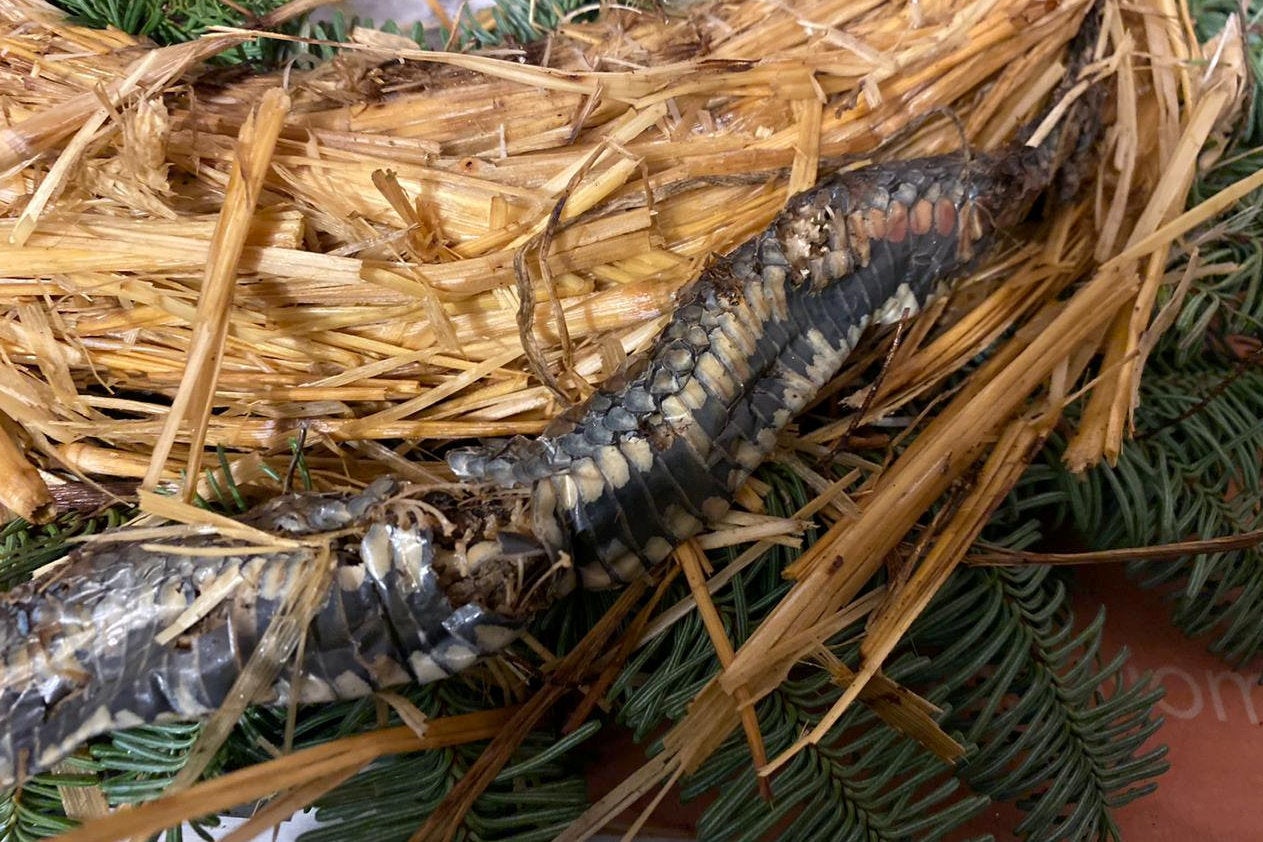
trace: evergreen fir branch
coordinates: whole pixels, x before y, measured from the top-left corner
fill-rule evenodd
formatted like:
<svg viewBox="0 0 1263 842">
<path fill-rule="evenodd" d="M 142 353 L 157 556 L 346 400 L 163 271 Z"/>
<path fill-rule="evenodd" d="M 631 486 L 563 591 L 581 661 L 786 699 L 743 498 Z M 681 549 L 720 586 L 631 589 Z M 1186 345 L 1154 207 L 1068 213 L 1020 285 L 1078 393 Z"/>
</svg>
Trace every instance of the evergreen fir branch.
<svg viewBox="0 0 1263 842">
<path fill-rule="evenodd" d="M 1140 386 L 1134 438 L 1125 442 L 1117 466 L 1100 465 L 1083 478 L 1067 474 L 1060 462 L 1061 447 L 1054 444 L 1026 475 L 1013 504 L 1052 522 L 1068 522 L 1096 549 L 1141 546 L 1237 534 L 1263 527 L 1263 512 L 1255 511 L 1262 492 L 1258 454 L 1262 453 L 1263 354 L 1242 352 L 1263 342 L 1263 194 L 1254 193 L 1220 216 L 1184 246 L 1189 255 L 1196 249 L 1198 266 L 1223 266 L 1221 273 L 1195 279 L 1174 323 L 1153 350 Z M 1263 654 L 1263 554 L 1258 547 L 1168 561 L 1135 562 L 1128 569 L 1141 586 L 1161 589 L 1171 597 L 1173 621 L 1185 634 L 1210 637 L 1210 649 L 1240 667 Z M 1259 170 L 1263 159 L 1263 1 L 1242 5 L 1232 0 L 1198 0 L 1190 4 L 1203 39 L 1221 30 L 1228 14 L 1243 14 L 1247 61 L 1252 72 L 1244 119 L 1222 159 L 1200 177 L 1190 196 L 1194 203 Z M 1189 256 L 1171 266 L 1172 277 L 1180 276 Z M 1166 289 L 1157 305 L 1167 305 L 1173 290 Z"/>
<path fill-rule="evenodd" d="M 722 788 L 700 825 L 704 839 L 756 838 L 781 822 L 787 839 L 936 838 L 957 827 L 990 800 L 1011 800 L 1027 814 L 1017 832 L 1029 839 L 1117 837 L 1111 810 L 1152 789 L 1151 779 L 1165 768 L 1160 751 L 1140 750 L 1157 725 L 1151 711 L 1158 695 L 1144 683 L 1124 684 L 1121 659 L 1098 659 L 1102 616 L 1075 632 L 1061 582 L 1045 569 L 963 570 L 942 590 L 888 666 L 891 677 L 923 693 L 946 710 L 943 725 L 972 747 L 965 764 L 953 771 L 858 705 L 839 723 L 832 740 L 797 757 L 772 783 L 778 798 L 771 810 L 757 797 L 747 746 L 735 735 L 683 786 L 688 795 Z M 1210 398 L 1207 391 L 1233 371 L 1210 340 L 1236 333 L 1259 335 L 1263 312 L 1263 230 L 1256 204 L 1245 203 L 1202 244 L 1201 262 L 1237 264 L 1231 275 L 1197 281 L 1174 328 L 1157 349 L 1144 383 L 1137 425 L 1144 438 L 1128 444 L 1116 468 L 1098 468 L 1084 483 L 1060 470 L 1055 449 L 997 518 L 1014 529 L 1005 544 L 1022 546 L 1033 537 L 1030 515 L 1056 511 L 1101 546 L 1133 545 L 1228 533 L 1261 526 L 1248 503 L 1260 497 L 1257 460 L 1263 373 L 1250 370 Z M 0 841 L 37 839 L 68 827 L 56 786 L 101 783 L 112 804 L 153 797 L 177 767 L 191 726 L 150 727 L 117 733 L 76 762 L 84 773 L 41 776 L 0 802 Z M 477 753 L 477 746 L 384 759 L 322 800 L 312 840 L 407 838 Z M 1240 663 L 1263 650 L 1263 566 L 1254 550 L 1136 566 L 1133 571 L 1147 586 L 1175 588 L 1174 618 L 1189 633 L 1215 633 L 1217 648 Z M 466 830 L 481 839 L 549 839 L 585 806 L 578 750 L 595 725 L 564 740 L 538 733 L 472 811 Z M 636 654 L 610 692 L 618 717 L 642 739 L 681 714 L 698 689 L 719 669 L 703 627 L 691 616 Z M 822 670 L 805 669 L 757 706 L 760 724 L 771 751 L 785 747 L 826 710 L 839 691 Z M 788 587 L 779 572 L 797 553 L 777 546 L 716 599 L 733 642 L 743 641 Z M 203 6 L 227 10 L 218 0 L 183 5 L 200 13 L 164 24 L 163 3 L 63 0 L 77 15 L 160 40 L 193 37 L 199 23 L 241 25 L 242 19 L 206 22 Z M 0 556 L 0 590 L 65 552 L 65 536 L 113 524 L 102 519 L 60 521 L 51 531 L 10 524 Z M 532 20 L 526 3 L 503 1 L 490 30 L 463 15 L 457 43 L 472 46 L 530 40 L 580 4 L 574 0 L 537 4 Z M 368 702 L 304 708 L 295 743 L 309 745 L 377 726 L 375 707 Z M 222 762 L 232 767 L 256 761 L 282 739 L 284 711 L 252 709 L 223 751 Z M 1235 150 L 1194 189 L 1195 196 L 1208 194 L 1263 161 L 1263 108 L 1255 95 Z M 410 693 L 417 705 L 434 714 L 483 709 L 494 702 L 470 675 Z M 544 625 L 561 651 L 598 616 L 609 597 L 593 595 L 558 606 Z M 789 476 L 772 471 L 771 508 L 789 513 L 806 498 Z M 1205 34 L 1238 5 L 1226 0 L 1192 3 Z M 1263 76 L 1259 29 L 1247 22 L 1248 59 Z M 358 22 L 342 19 L 312 33 L 341 41 Z M 840 658 L 855 663 L 851 629 L 833 645 Z M 234 491 L 211 486 L 216 501 L 233 509 Z M 263 13 L 278 1 L 245 4 Z M 260 59 L 249 44 L 237 59 Z"/>
<path fill-rule="evenodd" d="M 70 771 L 38 775 L 23 785 L 21 789 L 0 795 L 0 842 L 32 842 L 70 830 L 79 823 L 65 815 L 59 788 L 99 786 L 111 808 L 151 800 L 161 795 L 184 764 L 200 729 L 199 724 L 178 723 L 165 725 L 146 725 L 113 734 L 108 740 L 90 746 L 88 755 L 76 754 L 63 763 Z M 214 816 L 192 823 L 195 829 L 217 826 L 218 821 Z M 178 827 L 169 837 L 174 841 L 182 837 Z"/>
<path fill-rule="evenodd" d="M 1017 831 L 1027 839 L 1091 839 L 1118 836 L 1111 810 L 1154 788 L 1150 779 L 1166 769 L 1161 750 L 1139 751 L 1158 726 L 1151 709 L 1161 695 L 1144 680 L 1127 687 L 1121 681 L 1123 654 L 1102 665 L 1097 657 L 1103 615 L 1076 632 L 1062 585 L 1044 568 L 965 571 L 958 573 L 915 625 L 886 670 L 893 679 L 925 695 L 948 712 L 942 724 L 973 747 L 968 760 L 955 771 L 861 706 L 851 709 L 835 727 L 832 740 L 804 751 L 772 781 L 775 803 L 770 807 L 758 797 L 748 746 L 735 734 L 681 787 L 685 797 L 721 792 L 699 823 L 700 839 L 758 839 L 775 825 L 780 839 L 935 839 L 949 833 L 993 800 L 1011 801 L 1027 814 Z M 621 720 L 641 736 L 656 731 L 668 719 L 677 719 L 698 689 L 718 671 L 718 664 L 699 621 L 683 620 L 631 664 L 613 691 Z M 826 671 L 804 668 L 757 706 L 761 730 L 770 752 L 779 751 L 819 720 L 841 693 Z M 727 629 L 753 628 L 774 605 L 785 585 L 779 573 L 797 552 L 778 546 L 715 599 Z M 764 475 L 776 491 L 767 499 L 770 514 L 791 512 L 806 499 L 794 493 L 778 471 Z M 859 627 L 840 633 L 834 652 L 845 661 L 855 662 Z M 1000 543 L 1022 546 L 1038 534 L 1025 522 Z"/>
<path fill-rule="evenodd" d="M 66 11 L 76 24 L 98 28 L 114 27 L 130 34 L 149 38 L 160 45 L 168 45 L 193 40 L 215 26 L 248 27 L 259 17 L 282 5 L 283 0 L 236 0 L 232 3 L 225 3 L 220 0 L 51 0 L 54 4 Z M 244 62 L 269 64 L 276 62 L 284 50 L 274 42 L 260 39 L 229 49 L 215 58 L 221 63 L 232 64 Z"/>
<path fill-rule="evenodd" d="M 405 31 L 395 20 L 388 20 L 377 26 L 372 19 L 346 15 L 336 10 L 329 20 L 303 22 L 296 29 L 297 34 L 323 41 L 348 42 L 355 28 L 375 29 L 409 38 L 423 48 L 439 48 L 450 44 L 454 49 L 471 49 L 530 44 L 546 36 L 567 20 L 591 20 L 600 12 L 587 0 L 548 0 L 536 3 L 523 3 L 512 0 L 498 0 L 484 12 L 490 17 L 490 24 L 463 5 L 459 9 L 459 15 L 454 21 L 456 33 L 441 25 L 428 33 L 420 23 L 414 23 Z M 337 54 L 337 48 L 322 44 L 295 44 L 292 49 L 326 60 Z"/>
<path fill-rule="evenodd" d="M 1153 790 L 1151 779 L 1166 770 L 1165 748 L 1136 754 L 1160 725 L 1151 712 L 1162 691 L 1150 688 L 1148 676 L 1127 687 L 1121 677 L 1125 651 L 1103 664 L 1098 657 L 1105 612 L 1076 632 L 1063 585 L 1045 567 L 963 571 L 938 599 L 957 602 L 956 610 L 928 611 L 920 628 L 914 627 L 909 641 L 921 651 L 935 652 L 930 663 L 931 700 L 954 709 L 943 725 L 960 729 L 967 740 L 978 747 L 961 769 L 961 777 L 973 788 L 998 800 L 1013 801 L 1028 814 L 1014 831 L 1028 840 L 1118 838 L 1111 810 Z"/>
<path fill-rule="evenodd" d="M 446 27 L 436 27 L 429 33 L 419 21 L 404 28 L 392 19 L 375 26 L 373 19 L 335 11 L 329 20 L 312 20 L 306 16 L 284 27 L 285 32 L 321 41 L 348 42 L 355 28 L 372 29 L 409 38 L 422 48 L 437 48 L 449 44 L 458 49 L 493 47 L 508 44 L 529 44 L 543 37 L 567 20 L 590 20 L 599 13 L 589 0 L 548 0 L 527 3 L 514 0 L 498 0 L 487 11 L 489 22 L 462 6 L 456 25 L 455 39 Z M 193 40 L 215 26 L 244 27 L 283 4 L 284 0 L 242 0 L 230 5 L 217 0 L 53 0 L 54 4 L 65 10 L 76 23 L 97 28 L 113 27 L 164 45 Z M 324 44 L 283 43 L 260 39 L 235 47 L 216 57 L 217 62 L 228 64 L 248 62 L 274 68 L 297 55 L 307 55 L 324 62 L 338 53 L 337 48 Z"/>
<path fill-rule="evenodd" d="M 579 9 L 594 6 L 589 0 L 543 0 L 532 4 L 497 2 L 491 7 L 490 12 L 494 26 L 488 27 L 478 21 L 473 14 L 465 13 L 457 22 L 461 44 L 469 46 L 493 46 L 506 43 L 526 44 L 537 40 L 555 29 L 568 19 L 572 18 Z M 590 20 L 597 14 L 594 9 L 576 17 L 577 20 Z"/>
<path fill-rule="evenodd" d="M 342 10 L 335 10 L 329 20 L 313 20 L 306 17 L 291 29 L 299 36 L 316 40 L 343 43 L 349 42 L 355 28 L 374 29 L 390 34 L 399 35 L 410 39 L 420 47 L 435 46 L 443 43 L 437 34 L 433 40 L 429 38 L 423 25 L 416 21 L 405 31 L 394 19 L 385 21 L 378 27 L 371 18 L 365 18 L 355 15 L 347 16 Z M 338 48 L 322 43 L 296 43 L 288 46 L 290 54 L 309 55 L 320 61 L 327 61 L 338 54 Z"/>
<path fill-rule="evenodd" d="M 407 840 L 481 753 L 482 743 L 445 750 L 385 758 L 320 801 L 315 814 L 321 826 L 302 835 L 305 842 L 337 842 L 358 837 L 384 841 Z M 600 729 L 599 722 L 590 722 L 566 736 L 541 730 L 529 736 L 513 761 L 475 802 L 464 824 L 471 837 L 483 840 L 546 840 L 552 838 L 588 806 L 579 760 L 583 752 L 576 750 Z M 433 716 L 485 709 L 489 700 L 476 683 L 458 678 L 435 687 L 418 688 L 408 695 L 422 710 Z M 304 741 L 323 742 L 334 736 L 321 729 L 308 730 Z M 354 704 L 316 707 L 317 716 L 327 716 L 328 707 L 354 709 Z M 361 720 L 355 731 L 378 726 L 374 720 Z M 253 716 L 276 715 L 276 711 L 258 710 Z M 275 726 L 283 728 L 283 716 L 277 716 Z"/>
<path fill-rule="evenodd" d="M 1256 191 L 1210 225 L 1199 243 L 1201 264 L 1235 264 L 1237 269 L 1220 277 L 1196 282 L 1175 328 L 1165 338 L 1161 349 L 1170 352 L 1173 344 L 1181 351 L 1175 357 L 1181 364 L 1195 362 L 1209 334 L 1249 333 L 1258 337 L 1263 326 L 1263 251 L 1263 219 L 1259 214 L 1263 191 Z M 1190 7 L 1200 39 L 1207 40 L 1222 30 L 1229 15 L 1241 16 L 1249 89 L 1246 93 L 1242 118 L 1222 158 L 1199 178 L 1191 191 L 1191 203 L 1199 202 L 1263 168 L 1263 28 L 1263 3 L 1258 0 L 1191 0 Z"/>
<path fill-rule="evenodd" d="M 1138 438 L 1126 444 L 1116 466 L 1100 466 L 1082 480 L 1061 470 L 1056 451 L 1050 451 L 1043 471 L 1031 478 L 1048 480 L 1063 500 L 1069 521 L 1098 548 L 1137 546 L 1235 534 L 1263 527 L 1263 513 L 1256 508 L 1263 488 L 1258 456 L 1263 449 L 1263 368 L 1240 369 L 1221 361 L 1208 358 L 1180 368 L 1163 361 L 1152 362 L 1141 389 L 1141 407 L 1136 417 Z M 1134 562 L 1129 571 L 1144 587 L 1161 588 L 1171 595 L 1173 621 L 1189 636 L 1211 635 L 1211 649 L 1240 667 L 1263 654 L 1263 553 L 1255 547 L 1167 561 Z"/>
<path fill-rule="evenodd" d="M 1170 331 L 1161 340 L 1155 355 L 1166 358 L 1176 365 L 1197 367 L 1200 359 L 1210 351 L 1222 349 L 1226 338 L 1234 335 L 1263 336 L 1263 211 L 1260 207 L 1260 196 L 1242 203 L 1234 212 L 1223 217 L 1194 244 L 1198 249 L 1198 264 L 1231 267 L 1232 271 L 1203 279 L 1193 284 Z M 1263 166 L 1263 148 L 1231 162 L 1233 170 L 1241 162 L 1256 168 Z M 1160 297 L 1159 306 L 1167 305 L 1173 291 L 1167 288 Z M 1207 181 L 1197 189 L 1208 194 L 1215 191 Z"/>
<path fill-rule="evenodd" d="M 51 523 L 36 527 L 23 519 L 15 519 L 0 527 L 0 593 L 28 579 L 35 570 L 57 560 L 69 552 L 71 546 L 66 543 L 70 538 L 94 534 L 120 525 L 129 518 L 132 510 L 125 506 L 115 506 L 93 516 L 71 511 L 59 516 Z"/>
<path fill-rule="evenodd" d="M 708 809 L 699 828 L 704 839 L 756 839 L 776 825 L 784 839 L 938 839 L 969 819 L 991 800 L 1012 800 L 1029 813 L 1021 828 L 1026 838 L 1094 838 L 1112 829 L 1111 809 L 1148 789 L 1144 782 L 1163 768 L 1156 753 L 1136 757 L 1137 747 L 1154 727 L 1149 714 L 1156 695 L 1141 685 L 1123 689 L 1118 682 L 1119 661 L 1102 668 L 1088 667 L 1099 642 L 1099 622 L 1073 635 L 1063 589 L 1042 569 L 962 571 L 933 603 L 887 670 L 890 677 L 925 694 L 950 713 L 943 722 L 974 748 L 962 769 L 952 770 L 917 744 L 880 722 L 866 707 L 856 707 L 839 723 L 833 740 L 804 754 L 772 782 L 777 801 L 770 809 L 758 796 L 747 744 L 736 734 L 683 788 L 687 796 L 719 789 L 723 796 Z M 478 745 L 385 759 L 318 802 L 320 827 L 305 837 L 310 842 L 367 836 L 406 839 L 477 756 Z M 587 805 L 578 747 L 597 727 L 591 723 L 563 741 L 548 733 L 533 734 L 514 763 L 476 804 L 465 824 L 472 839 L 550 839 Z M 678 716 L 719 667 L 701 622 L 691 615 L 636 656 L 611 691 L 620 719 L 643 736 Z M 95 746 L 78 784 L 100 782 L 114 803 L 154 796 L 175 771 L 190 733 L 146 728 L 118 733 Z M 782 749 L 827 711 L 840 692 L 825 670 L 806 669 L 757 706 L 761 728 L 770 750 Z M 799 553 L 778 545 L 715 599 L 730 635 L 739 643 L 776 604 L 787 585 L 780 573 Z M 374 704 L 363 701 L 302 708 L 294 742 L 301 747 L 379 726 Z M 283 740 L 285 711 L 258 707 L 249 711 L 220 757 L 226 769 L 257 762 Z M 46 775 L 0 810 L 20 821 L 12 842 L 57 832 L 67 825 L 56 788 Z M 499 704 L 473 673 L 410 691 L 409 698 L 430 716 L 466 712 Z M 609 596 L 597 594 L 561 605 L 550 620 L 551 632 L 572 637 L 599 617 Z M 804 503 L 811 493 L 787 472 L 770 469 L 762 477 L 774 487 L 766 502 L 770 514 L 788 515 Z M 858 627 L 839 634 L 838 657 L 854 662 Z M 1028 544 L 1036 533 L 1024 522 L 1002 544 Z"/>
</svg>

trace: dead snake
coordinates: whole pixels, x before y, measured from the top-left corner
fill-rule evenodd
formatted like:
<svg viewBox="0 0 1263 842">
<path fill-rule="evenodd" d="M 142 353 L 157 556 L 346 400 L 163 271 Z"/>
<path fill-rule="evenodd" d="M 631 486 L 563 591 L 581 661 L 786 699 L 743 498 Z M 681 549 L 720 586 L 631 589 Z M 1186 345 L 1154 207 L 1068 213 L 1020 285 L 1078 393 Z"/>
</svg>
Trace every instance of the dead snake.
<svg viewBox="0 0 1263 842">
<path fill-rule="evenodd" d="M 995 154 L 942 156 L 874 165 L 837 175 L 794 197 L 767 229 L 709 267 L 681 296 L 671 321 L 644 359 L 553 424 L 543 435 L 490 449 L 454 452 L 449 462 L 467 486 L 439 491 L 408 488 L 388 478 L 352 495 L 300 494 L 271 501 L 242 520 L 278 536 L 320 539 L 269 551 L 216 535 L 184 540 L 178 553 L 138 542 L 91 544 L 74 552 L 65 567 L 5 594 L 0 602 L 0 788 L 49 767 L 90 737 L 138 723 L 206 716 L 221 704 L 283 601 L 326 549 L 333 565 L 327 595 L 308 627 L 297 697 L 302 702 L 355 698 L 395 684 L 440 680 L 505 647 L 540 609 L 572 587 L 575 571 L 585 588 L 624 584 L 724 515 L 736 491 L 769 453 L 779 433 L 833 376 L 869 326 L 913 314 L 992 249 L 998 236 L 1025 219 L 1036 199 L 1062 180 L 1067 193 L 1076 179 L 1073 163 L 1094 142 L 1097 117 L 1088 97 L 1038 147 L 1017 142 Z M 189 628 L 162 643 L 155 638 L 206 592 L 228 593 Z M 1062 92 L 1075 80 L 1095 39 L 1095 26 L 1084 24 Z M 263 702 L 286 703 L 293 694 L 293 677 L 286 671 Z"/>
</svg>

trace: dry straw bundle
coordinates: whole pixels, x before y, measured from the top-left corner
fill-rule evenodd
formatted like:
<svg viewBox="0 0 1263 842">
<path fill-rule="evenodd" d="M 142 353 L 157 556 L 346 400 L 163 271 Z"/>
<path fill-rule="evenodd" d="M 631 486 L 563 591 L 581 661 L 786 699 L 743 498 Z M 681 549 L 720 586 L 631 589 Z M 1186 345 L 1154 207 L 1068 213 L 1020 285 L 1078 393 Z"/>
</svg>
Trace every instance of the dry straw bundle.
<svg viewBox="0 0 1263 842">
<path fill-rule="evenodd" d="M 1064 71 L 1058 59 L 1089 4 L 991 0 L 700 3 L 673 15 L 611 10 L 596 24 L 566 25 L 529 56 L 431 53 L 370 36 L 315 69 L 232 79 L 199 63 L 256 33 L 230 31 L 160 50 L 117 33 L 77 28 L 37 0 L 0 0 L 0 84 L 5 106 L 0 142 L 0 454 L 13 472 L 1 502 L 28 519 L 49 516 L 55 494 L 45 480 L 184 482 L 187 496 L 217 448 L 238 484 L 267 486 L 264 463 L 284 472 L 291 442 L 304 434 L 316 485 L 348 488 L 388 471 L 430 480 L 446 470 L 423 457 L 453 439 L 533 433 L 653 340 L 678 290 L 707 263 L 757 231 L 821 173 L 867 161 L 997 147 L 1037 113 Z M 798 583 L 773 616 L 737 652 L 716 633 L 726 670 L 701 693 L 661 755 L 597 807 L 565 838 L 581 838 L 642 794 L 701 763 L 798 661 L 818 659 L 848 688 L 807 745 L 876 681 L 884 658 L 963 555 L 1097 362 L 1086 409 L 1068 455 L 1080 467 L 1117 454 L 1146 355 L 1168 317 L 1151 315 L 1176 240 L 1258 184 L 1255 177 L 1182 214 L 1202 146 L 1234 121 L 1243 83 L 1232 39 L 1198 46 L 1185 7 L 1174 0 L 1142 0 L 1123 9 L 1109 2 L 1094 74 L 1115 92 L 1096 189 L 1046 222 L 1037 241 L 1011 245 L 963 292 L 905 330 L 870 395 L 855 374 L 886 351 L 863 353 L 830 390 L 845 415 L 785 441 L 781 459 L 821 495 L 808 511 L 829 529 L 791 572 Z M 921 397 L 990 347 L 989 359 L 939 403 L 914 443 L 889 465 L 855 464 L 837 481 L 821 470 L 858 426 Z M 252 776 L 252 788 L 199 793 L 192 814 L 253 798 L 357 769 L 382 752 L 417 748 L 413 735 Z M 776 541 L 793 541 L 799 522 L 758 518 L 760 485 L 753 481 L 716 545 L 755 541 L 745 559 Z M 919 536 L 882 597 L 857 595 L 933 504 L 955 487 L 952 503 Z M 831 661 L 821 642 L 865 612 L 871 615 L 858 672 Z M 170 802 L 156 811 L 136 810 L 87 839 L 147 832 L 181 815 Z M 948 756 L 954 751 L 913 697 L 903 705 L 908 727 Z M 709 578 L 688 550 L 681 554 L 701 606 L 731 571 Z M 469 732 L 482 739 L 501 721 L 492 717 Z"/>
</svg>

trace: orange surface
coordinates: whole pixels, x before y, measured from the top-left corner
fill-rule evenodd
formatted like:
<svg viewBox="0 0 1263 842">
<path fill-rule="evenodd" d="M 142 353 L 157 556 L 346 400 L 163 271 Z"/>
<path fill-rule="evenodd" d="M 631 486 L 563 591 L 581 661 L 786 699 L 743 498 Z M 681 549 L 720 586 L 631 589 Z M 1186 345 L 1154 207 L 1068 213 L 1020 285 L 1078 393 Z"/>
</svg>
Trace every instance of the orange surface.
<svg viewBox="0 0 1263 842">
<path fill-rule="evenodd" d="M 1189 640 L 1170 624 L 1168 609 L 1159 593 L 1141 590 L 1125 579 L 1121 569 L 1098 567 L 1079 571 L 1075 594 L 1078 617 L 1085 620 L 1103 602 L 1107 611 L 1103 656 L 1107 658 L 1124 645 L 1133 653 L 1125 670 L 1129 681 L 1148 669 L 1167 691 L 1157 710 L 1166 720 L 1153 742 L 1168 744 L 1171 769 L 1159 779 L 1159 791 L 1118 811 L 1117 817 L 1127 842 L 1184 842 L 1197 839 L 1221 842 L 1252 842 L 1263 838 L 1263 694 L 1257 664 L 1247 672 L 1235 672 L 1206 650 L 1206 640 Z"/>
</svg>

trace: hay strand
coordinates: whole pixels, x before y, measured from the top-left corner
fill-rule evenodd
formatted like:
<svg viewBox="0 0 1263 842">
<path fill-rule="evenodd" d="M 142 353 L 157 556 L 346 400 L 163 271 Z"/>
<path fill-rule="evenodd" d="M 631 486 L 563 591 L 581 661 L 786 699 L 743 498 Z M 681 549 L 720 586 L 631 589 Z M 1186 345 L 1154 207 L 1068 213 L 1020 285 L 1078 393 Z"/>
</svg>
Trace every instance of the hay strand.
<svg viewBox="0 0 1263 842">
<path fill-rule="evenodd" d="M 5 481 L 0 487 L 0 507 L 32 523 L 45 523 L 52 519 L 56 512 L 55 503 L 47 485 L 10 434 L 6 424 L 0 422 L 0 476 L 5 477 Z"/>
<path fill-rule="evenodd" d="M 222 211 L 212 236 L 210 253 L 198 301 L 189 354 L 181 384 L 174 397 L 164 425 L 155 445 L 151 464 L 142 481 L 142 487 L 152 489 L 159 479 L 182 423 L 192 426 L 183 499 L 189 502 L 200 472 L 202 451 L 226 340 L 230 308 L 237 275 L 237 267 L 277 140 L 290 107 L 289 97 L 277 88 L 264 93 L 257 111 L 250 114 L 239 133 L 237 154 L 230 173 Z"/>
</svg>

